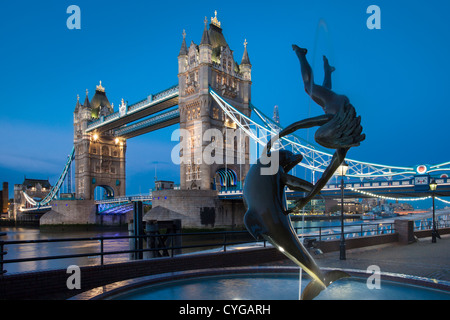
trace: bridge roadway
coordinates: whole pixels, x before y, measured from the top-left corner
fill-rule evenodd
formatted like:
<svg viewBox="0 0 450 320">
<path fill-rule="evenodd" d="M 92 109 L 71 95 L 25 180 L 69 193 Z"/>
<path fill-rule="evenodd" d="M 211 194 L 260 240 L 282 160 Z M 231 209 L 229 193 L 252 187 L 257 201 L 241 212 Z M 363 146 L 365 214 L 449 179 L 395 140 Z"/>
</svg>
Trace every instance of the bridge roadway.
<svg viewBox="0 0 450 320">
<path fill-rule="evenodd" d="M 401 180 L 381 181 L 345 183 L 345 193 L 346 197 L 361 197 L 359 198 L 368 197 L 372 197 L 371 195 L 363 194 L 357 191 L 368 192 L 374 194 L 387 197 L 400 198 L 414 198 L 427 197 L 431 195 L 428 185 L 415 185 L 415 178 L 410 178 L 412 179 Z M 441 178 L 435 180 L 438 185 L 434 195 L 445 197 L 450 195 L 450 178 Z M 340 184 L 328 184 L 323 188 L 322 193 L 325 196 L 331 197 L 341 196 Z"/>
<path fill-rule="evenodd" d="M 430 191 L 426 190 L 417 190 L 417 186 L 414 185 L 414 178 L 409 180 L 373 182 L 345 183 L 344 198 L 370 198 L 374 195 L 396 198 L 400 200 L 407 198 L 416 198 L 427 197 L 431 195 Z M 133 202 L 137 201 L 141 201 L 150 205 L 153 199 L 151 193 L 147 195 L 127 196 L 95 201 L 98 207 L 97 213 L 102 214 L 122 214 L 133 209 Z M 325 198 L 341 198 L 341 193 L 340 184 L 327 184 L 321 192 L 321 196 Z M 444 178 L 440 179 L 436 179 L 438 186 L 435 195 L 439 197 L 443 197 L 450 196 L 450 178 Z M 218 197 L 224 200 L 242 200 L 243 196 L 242 190 L 230 190 L 219 192 Z M 287 189 L 286 194 L 288 200 L 292 200 L 297 199 L 303 196 L 303 192 L 298 192 Z M 361 192 L 367 192 L 363 195 Z"/>
<path fill-rule="evenodd" d="M 414 179 L 401 180 L 364 182 L 345 183 L 344 194 L 344 198 L 372 198 L 373 195 L 360 193 L 363 192 L 370 193 L 375 195 L 402 199 L 403 198 L 418 198 L 431 196 L 431 192 L 428 190 L 428 186 L 418 186 L 414 184 Z M 341 197 L 341 186 L 339 182 L 338 184 L 328 184 L 322 189 L 321 194 L 324 198 L 334 198 Z M 439 179 L 435 179 L 438 185 L 435 195 L 438 196 L 446 197 L 450 196 L 450 178 L 443 178 Z M 231 190 L 219 193 L 219 198 L 224 199 L 242 199 L 242 190 Z M 288 189 L 286 193 L 288 200 L 297 199 L 303 196 L 303 192 L 297 192 Z"/>
<path fill-rule="evenodd" d="M 141 195 L 125 196 L 107 199 L 101 200 L 96 200 L 95 203 L 97 206 L 97 214 L 123 214 L 132 210 L 133 210 L 133 202 L 141 201 L 145 204 L 151 204 L 153 198 L 151 193 L 146 195 Z"/>
<path fill-rule="evenodd" d="M 154 116 L 148 118 L 144 120 L 125 126 L 119 128 L 114 131 L 114 135 L 117 137 L 121 137 L 127 139 L 141 135 L 149 132 L 167 127 L 180 122 L 179 107 L 171 110 L 160 113 Z"/>
<path fill-rule="evenodd" d="M 151 96 L 139 102 L 129 106 L 124 110 L 120 110 L 116 112 L 92 122 L 88 126 L 86 130 L 87 133 L 95 131 L 99 133 L 111 130 L 115 130 L 115 135 L 128 138 L 143 134 L 155 130 L 172 125 L 179 122 L 179 112 L 175 112 L 176 109 L 160 114 L 152 118 L 146 119 L 134 124 L 131 123 L 176 106 L 178 105 L 179 95 L 178 84 Z M 134 128 L 135 130 L 129 129 Z"/>
</svg>

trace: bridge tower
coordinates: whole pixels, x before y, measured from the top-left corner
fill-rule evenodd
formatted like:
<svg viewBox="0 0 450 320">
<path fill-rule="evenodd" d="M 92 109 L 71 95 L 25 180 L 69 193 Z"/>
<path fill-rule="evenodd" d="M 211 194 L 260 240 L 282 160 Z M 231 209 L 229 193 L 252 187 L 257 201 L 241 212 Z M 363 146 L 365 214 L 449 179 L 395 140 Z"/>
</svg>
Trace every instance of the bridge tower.
<svg viewBox="0 0 450 320">
<path fill-rule="evenodd" d="M 89 99 L 87 89 L 85 101 L 81 105 L 78 97 L 74 113 L 74 136 L 75 158 L 75 182 L 76 198 L 87 200 L 94 200 L 94 192 L 96 187 L 103 187 L 106 197 L 120 196 L 125 195 L 125 163 L 126 141 L 122 139 L 114 137 L 112 131 L 86 133 L 86 129 L 89 122 L 105 117 L 114 112 L 114 107 L 111 105 L 106 96 L 105 89 L 100 82 L 91 101 Z"/>
<path fill-rule="evenodd" d="M 216 11 L 209 24 L 205 16 L 205 25 L 200 44 L 196 45 L 192 40 L 188 48 L 186 44 L 186 34 L 183 30 L 183 39 L 178 58 L 180 129 L 188 130 L 190 134 L 188 141 L 181 141 L 181 148 L 180 181 L 181 189 L 195 189 L 208 190 L 228 188 L 232 189 L 240 187 L 249 169 L 249 144 L 248 137 L 240 137 L 238 127 L 224 113 L 208 92 L 210 87 L 246 116 L 250 116 L 251 111 L 249 107 L 251 96 L 251 65 L 247 50 L 247 41 L 244 42 L 244 52 L 240 63 L 235 61 L 233 53 L 225 39 Z"/>
</svg>

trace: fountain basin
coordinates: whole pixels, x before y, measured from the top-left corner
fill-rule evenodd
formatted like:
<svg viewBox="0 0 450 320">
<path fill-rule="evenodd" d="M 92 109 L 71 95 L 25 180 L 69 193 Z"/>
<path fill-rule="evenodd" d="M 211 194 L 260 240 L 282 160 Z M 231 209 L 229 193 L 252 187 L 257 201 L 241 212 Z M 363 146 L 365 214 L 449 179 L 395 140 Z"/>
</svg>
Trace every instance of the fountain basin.
<svg viewBox="0 0 450 320">
<path fill-rule="evenodd" d="M 97 289 L 91 290 L 73 298 L 74 299 L 137 300 L 297 300 L 299 296 L 299 269 L 295 267 L 247 267 L 245 268 L 232 268 L 201 270 L 196 270 L 151 276 L 119 282 Z M 360 270 L 344 270 L 350 274 L 351 278 L 342 279 L 333 283 L 316 297 L 316 300 L 450 300 L 450 283 L 430 279 L 399 274 L 381 273 L 380 289 L 370 289 L 367 285 L 367 278 L 372 275 Z M 310 278 L 302 277 L 302 288 L 306 287 Z"/>
</svg>

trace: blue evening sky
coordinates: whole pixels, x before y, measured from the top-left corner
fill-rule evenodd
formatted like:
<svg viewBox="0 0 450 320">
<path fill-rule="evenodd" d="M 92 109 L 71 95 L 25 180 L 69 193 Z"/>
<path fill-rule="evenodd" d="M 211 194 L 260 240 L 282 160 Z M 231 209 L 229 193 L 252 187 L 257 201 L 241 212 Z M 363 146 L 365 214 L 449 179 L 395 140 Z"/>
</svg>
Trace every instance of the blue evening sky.
<svg viewBox="0 0 450 320">
<path fill-rule="evenodd" d="M 0 133 L 1 137 L 0 180 L 9 182 L 12 196 L 13 184 L 21 183 L 24 177 L 49 179 L 55 183 L 72 148 L 73 138 L 73 113 L 78 93 L 82 102 L 87 88 L 91 99 L 100 79 L 109 99 L 117 108 L 122 98 L 132 103 L 177 83 L 177 57 L 185 28 L 188 42 L 200 43 L 205 15 L 210 19 L 216 9 L 227 41 L 234 53 L 235 60 L 240 63 L 244 49 L 243 42 L 247 38 L 249 55 L 252 65 L 252 103 L 267 114 L 272 114 L 274 104 L 279 106 L 282 125 L 322 113 L 322 109 L 310 101 L 303 89 L 298 61 L 291 47 L 292 42 L 309 49 L 308 58 L 313 65 L 317 82 L 322 83 L 322 55 L 326 54 L 337 69 L 333 76 L 333 90 L 348 96 L 360 115 L 367 138 L 359 147 L 350 150 L 347 157 L 358 160 L 396 166 L 414 166 L 420 164 L 435 164 L 450 161 L 448 123 L 450 114 L 448 101 L 450 65 L 449 23 L 450 2 L 446 1 L 390 1 L 374 0 L 334 1 L 330 0 L 260 1 L 85 1 L 81 0 L 25 1 L 0 1 Z M 171 162 L 170 153 L 176 142 L 169 141 L 175 126 L 128 140 L 127 159 L 127 194 L 147 192 L 154 184 L 155 167 L 159 179 L 179 181 L 179 169 Z M 69 30 L 66 25 L 68 5 L 77 4 L 81 10 L 81 30 Z M 379 5 L 381 12 L 381 30 L 369 30 L 366 25 L 368 5 Z M 312 140 L 313 132 L 302 135 Z"/>
</svg>

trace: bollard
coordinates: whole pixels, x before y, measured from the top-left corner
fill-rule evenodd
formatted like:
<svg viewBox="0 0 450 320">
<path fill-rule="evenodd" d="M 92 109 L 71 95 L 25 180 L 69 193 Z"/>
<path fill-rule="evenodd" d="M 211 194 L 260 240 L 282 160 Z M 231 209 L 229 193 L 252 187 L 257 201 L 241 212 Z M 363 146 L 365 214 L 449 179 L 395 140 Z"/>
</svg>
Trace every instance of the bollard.
<svg viewBox="0 0 450 320">
<path fill-rule="evenodd" d="M 182 237 L 181 235 L 179 236 L 172 236 L 172 248 L 174 247 L 179 249 L 172 249 L 172 256 L 175 254 L 180 254 L 182 253 L 182 249 L 180 248 L 182 245 Z M 173 222 L 173 229 L 172 233 L 181 234 L 181 228 L 182 224 L 181 219 L 174 219 Z"/>
<path fill-rule="evenodd" d="M 130 236 L 134 236 L 134 223 L 132 219 L 128 225 L 128 235 Z M 129 249 L 130 251 L 135 250 L 135 242 L 134 238 L 129 238 Z M 130 252 L 129 254 L 129 258 L 130 260 L 134 260 L 135 258 L 135 254 L 134 252 Z"/>
<path fill-rule="evenodd" d="M 136 201 L 133 203 L 134 213 L 133 219 L 134 231 L 134 236 L 137 236 L 134 240 L 135 244 L 134 245 L 135 250 L 142 250 L 143 248 L 143 240 L 141 236 L 144 234 L 143 225 L 143 202 L 141 201 Z M 142 259 L 143 257 L 143 253 L 144 252 L 140 251 L 139 252 L 135 252 L 134 257 L 135 255 L 135 259 Z"/>
<path fill-rule="evenodd" d="M 155 249 L 156 247 L 157 239 L 156 237 L 158 233 L 159 229 L 158 223 L 154 220 L 149 220 L 151 221 L 147 221 L 146 226 L 145 232 L 149 237 L 146 238 L 146 243 L 145 247 L 148 249 Z M 147 259 L 152 258 L 154 258 L 158 256 L 158 252 L 156 251 L 147 251 L 145 256 Z"/>
<path fill-rule="evenodd" d="M 394 221 L 394 227 L 397 234 L 398 232 L 398 239 L 400 243 L 405 244 L 409 244 L 415 242 L 414 233 L 414 221 L 412 220 L 399 220 L 399 219 Z"/>
</svg>

